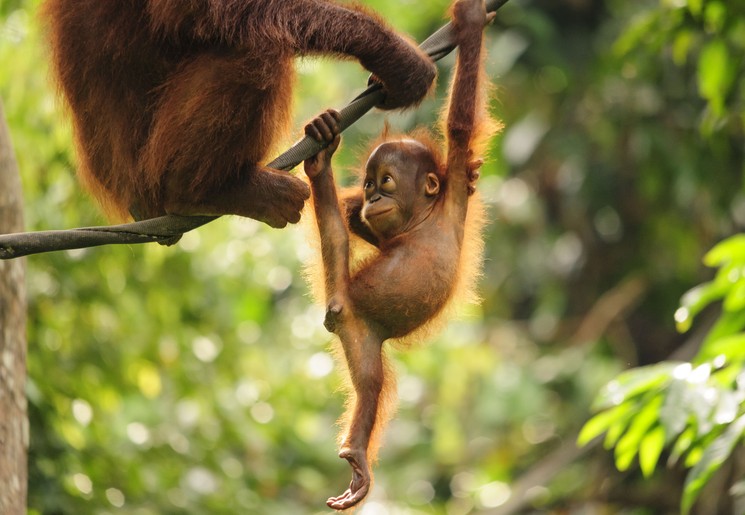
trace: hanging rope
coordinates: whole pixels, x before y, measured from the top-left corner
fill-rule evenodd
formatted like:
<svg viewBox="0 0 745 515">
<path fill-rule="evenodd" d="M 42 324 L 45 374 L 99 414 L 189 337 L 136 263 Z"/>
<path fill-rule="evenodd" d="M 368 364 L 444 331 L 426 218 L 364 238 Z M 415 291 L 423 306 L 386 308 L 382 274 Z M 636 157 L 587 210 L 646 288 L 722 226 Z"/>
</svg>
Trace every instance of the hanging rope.
<svg viewBox="0 0 745 515">
<path fill-rule="evenodd" d="M 163 244 L 174 244 L 183 234 L 215 220 L 219 216 L 189 216 L 168 215 L 160 217 L 119 225 L 0 235 L 0 259 L 12 259 L 38 253 L 84 248 L 113 244 L 132 244 L 156 242 Z M 345 130 L 384 99 L 384 92 L 381 84 L 373 84 L 341 110 L 340 130 Z M 306 136 L 266 166 L 276 169 L 288 171 L 321 151 L 324 146 L 311 138 Z M 451 23 L 448 23 L 430 36 L 420 45 L 420 49 L 435 61 L 443 58 L 455 48 Z M 509 0 L 487 0 L 486 5 L 487 12 L 495 12 Z"/>
</svg>

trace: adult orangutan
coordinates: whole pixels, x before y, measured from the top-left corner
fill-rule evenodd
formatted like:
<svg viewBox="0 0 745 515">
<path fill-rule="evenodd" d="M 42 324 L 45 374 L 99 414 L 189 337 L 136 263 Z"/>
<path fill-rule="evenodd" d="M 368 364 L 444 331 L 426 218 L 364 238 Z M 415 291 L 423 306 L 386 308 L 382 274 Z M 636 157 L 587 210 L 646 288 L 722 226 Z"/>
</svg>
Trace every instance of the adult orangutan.
<svg viewBox="0 0 745 515">
<path fill-rule="evenodd" d="M 330 507 L 343 511 L 364 499 L 372 482 L 370 463 L 375 458 L 380 429 L 390 415 L 394 390 L 392 374 L 383 359 L 382 346 L 386 340 L 404 338 L 441 316 L 447 306 L 479 268 L 480 252 L 464 252 L 464 247 L 480 248 L 479 227 L 467 227 L 478 217 L 480 205 L 471 198 L 481 161 L 476 157 L 494 127 L 486 112 L 483 75 L 482 27 L 494 17 L 486 13 L 484 0 L 457 0 L 452 9 L 455 37 L 459 50 L 446 121 L 447 153 L 445 159 L 432 137 L 389 137 L 370 153 L 358 193 L 346 197 L 340 206 L 330 160 L 340 141 L 338 112 L 328 111 L 306 126 L 306 134 L 330 145 L 305 163 L 305 171 L 311 181 L 312 197 L 320 238 L 327 309 L 325 326 L 339 337 L 355 394 L 341 442 L 340 456 L 349 462 L 354 473 L 348 491 L 327 501 Z M 350 232 L 376 246 L 373 256 L 355 266 L 350 255 Z"/>
<path fill-rule="evenodd" d="M 388 96 L 380 107 L 390 109 L 414 105 L 426 94 L 437 72 L 430 59 L 391 30 L 381 19 L 357 6 L 342 5 L 329 0 L 47 0 L 42 9 L 50 35 L 52 63 L 62 92 L 71 109 L 79 158 L 79 175 L 112 217 L 122 219 L 129 213 L 140 219 L 165 214 L 236 214 L 260 220 L 276 228 L 297 222 L 310 190 L 301 179 L 261 165 L 289 124 L 294 75 L 292 57 L 317 54 L 356 58 L 384 84 Z"/>
</svg>

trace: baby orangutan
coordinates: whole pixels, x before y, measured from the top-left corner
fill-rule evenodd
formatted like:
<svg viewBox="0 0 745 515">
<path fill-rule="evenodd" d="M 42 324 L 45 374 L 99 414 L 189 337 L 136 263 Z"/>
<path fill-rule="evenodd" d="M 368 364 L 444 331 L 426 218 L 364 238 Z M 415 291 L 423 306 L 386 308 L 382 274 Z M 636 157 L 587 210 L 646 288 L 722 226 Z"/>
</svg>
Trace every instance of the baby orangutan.
<svg viewBox="0 0 745 515">
<path fill-rule="evenodd" d="M 448 156 L 444 160 L 431 138 L 420 140 L 406 137 L 386 141 L 373 150 L 366 164 L 362 191 L 343 201 L 345 214 L 340 206 L 330 161 L 340 141 L 338 112 L 329 110 L 306 126 L 306 134 L 330 145 L 305 163 L 305 171 L 310 180 L 315 214 L 320 235 L 327 307 L 325 327 L 339 337 L 355 393 L 355 400 L 347 428 L 342 437 L 340 456 L 351 464 L 353 476 L 349 489 L 340 496 L 327 500 L 328 507 L 344 510 L 360 502 L 370 490 L 372 476 L 369 462 L 375 459 L 377 437 L 391 410 L 392 374 L 386 367 L 382 353 L 383 341 L 404 337 L 438 317 L 452 298 L 462 277 L 479 266 L 462 257 L 469 203 L 481 161 L 472 157 L 489 134 L 490 127 L 483 88 L 482 29 L 494 16 L 487 14 L 483 0 L 457 0 L 452 8 L 454 28 L 459 49 L 446 124 Z M 377 246 L 376 256 L 368 260 L 355 272 L 350 271 L 350 232 Z"/>
</svg>

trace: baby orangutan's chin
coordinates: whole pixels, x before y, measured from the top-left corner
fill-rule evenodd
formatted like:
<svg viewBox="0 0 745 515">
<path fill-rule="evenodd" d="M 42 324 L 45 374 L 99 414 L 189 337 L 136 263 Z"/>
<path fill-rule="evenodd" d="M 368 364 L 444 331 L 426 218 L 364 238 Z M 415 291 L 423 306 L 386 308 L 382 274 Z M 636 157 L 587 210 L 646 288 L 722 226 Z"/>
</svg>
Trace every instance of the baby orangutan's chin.
<svg viewBox="0 0 745 515">
<path fill-rule="evenodd" d="M 381 242 L 389 240 L 399 233 L 401 225 L 396 218 L 391 210 L 386 213 L 367 219 L 367 223 L 373 233 Z"/>
</svg>

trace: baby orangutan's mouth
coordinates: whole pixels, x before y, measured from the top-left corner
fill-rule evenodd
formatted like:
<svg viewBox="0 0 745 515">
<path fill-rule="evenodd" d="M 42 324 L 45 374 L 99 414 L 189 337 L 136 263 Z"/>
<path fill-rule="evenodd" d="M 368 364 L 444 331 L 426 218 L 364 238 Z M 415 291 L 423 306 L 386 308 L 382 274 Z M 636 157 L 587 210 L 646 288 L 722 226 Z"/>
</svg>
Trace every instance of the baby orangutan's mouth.
<svg viewBox="0 0 745 515">
<path fill-rule="evenodd" d="M 366 218 L 371 218 L 383 215 L 393 210 L 393 207 L 386 207 L 388 208 L 383 208 L 375 210 L 369 209 L 368 210 L 366 214 Z"/>
</svg>

